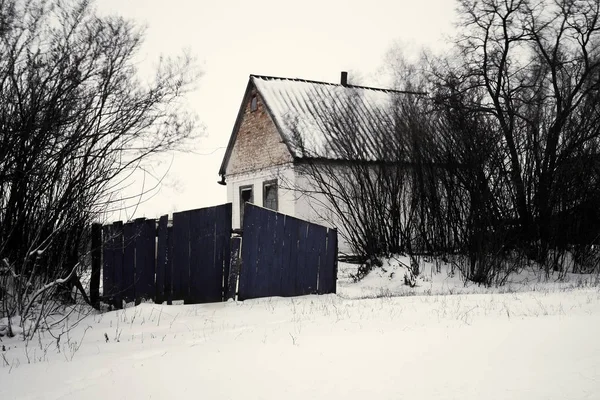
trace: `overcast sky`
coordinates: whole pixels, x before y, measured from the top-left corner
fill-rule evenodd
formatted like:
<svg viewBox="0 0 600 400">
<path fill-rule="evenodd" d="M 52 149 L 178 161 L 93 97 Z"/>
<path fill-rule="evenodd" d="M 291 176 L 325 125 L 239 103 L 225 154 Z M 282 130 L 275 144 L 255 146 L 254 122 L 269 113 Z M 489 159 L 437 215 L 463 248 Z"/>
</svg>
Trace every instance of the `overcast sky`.
<svg viewBox="0 0 600 400">
<path fill-rule="evenodd" d="M 159 55 L 177 55 L 187 48 L 198 60 L 204 73 L 196 90 L 189 97 L 190 104 L 206 127 L 206 135 L 193 144 L 194 154 L 169 154 L 155 169 L 159 176 L 171 164 L 168 175 L 154 195 L 138 206 L 135 216 L 155 217 L 162 214 L 224 203 L 227 199 L 224 187 L 217 184 L 219 167 L 241 102 L 249 74 L 258 74 L 338 82 L 341 70 L 350 71 L 350 79 L 359 77 L 361 85 L 375 85 L 377 77 L 376 72 L 383 62 L 384 55 L 394 42 L 401 41 L 409 54 L 426 45 L 434 50 L 443 49 L 453 29 L 455 2 L 451 0 L 376 0 L 348 1 L 306 0 L 302 2 L 290 2 L 279 0 L 211 1 L 173 0 L 96 0 L 99 11 L 119 14 L 146 26 L 146 38 L 142 53 L 142 67 L 154 65 Z M 148 187 L 154 185 L 153 177 L 147 176 L 144 184 Z M 132 190 L 138 190 L 143 180 L 139 178 Z M 119 218 L 131 218 L 131 211 Z"/>
</svg>

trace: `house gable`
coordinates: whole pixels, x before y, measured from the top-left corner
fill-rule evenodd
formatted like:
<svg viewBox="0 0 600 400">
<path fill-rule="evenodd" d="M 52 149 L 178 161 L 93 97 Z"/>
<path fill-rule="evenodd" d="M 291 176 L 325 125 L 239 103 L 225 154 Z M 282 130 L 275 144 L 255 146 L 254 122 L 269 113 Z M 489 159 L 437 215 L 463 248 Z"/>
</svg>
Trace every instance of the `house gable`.
<svg viewBox="0 0 600 400">
<path fill-rule="evenodd" d="M 245 173 L 287 163 L 294 162 L 288 147 L 284 142 L 269 112 L 268 108 L 251 79 L 247 87 L 230 140 L 219 174 L 224 175 L 231 175 Z"/>
</svg>

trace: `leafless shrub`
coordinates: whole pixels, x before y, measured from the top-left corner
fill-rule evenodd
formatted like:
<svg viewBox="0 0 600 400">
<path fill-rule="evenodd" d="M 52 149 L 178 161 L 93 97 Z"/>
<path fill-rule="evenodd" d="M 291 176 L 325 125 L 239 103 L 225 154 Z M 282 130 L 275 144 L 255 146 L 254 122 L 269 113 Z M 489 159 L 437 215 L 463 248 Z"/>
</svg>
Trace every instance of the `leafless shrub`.
<svg viewBox="0 0 600 400">
<path fill-rule="evenodd" d="M 0 139 L 0 255 L 1 265 L 0 317 L 26 311 L 28 302 L 44 305 L 51 299 L 67 299 L 73 287 L 82 288 L 78 278 L 88 265 L 90 224 L 104 213 L 120 206 L 116 195 L 134 171 L 144 169 L 145 162 L 154 154 L 179 146 L 195 132 L 195 117 L 186 112 L 179 99 L 197 77 L 191 57 L 185 56 L 175 60 L 162 59 L 153 78 L 144 82 L 137 76 L 134 58 L 143 40 L 143 32 L 131 22 L 115 16 L 99 16 L 89 1 L 0 0 Z"/>
<path fill-rule="evenodd" d="M 600 9 L 597 2 L 588 0 L 519 2 L 459 0 L 461 22 L 453 56 L 426 59 L 420 64 L 399 63 L 412 74 L 396 74 L 410 90 L 425 91 L 429 94 L 389 92 L 392 103 L 377 103 L 377 112 L 370 112 L 365 89 L 345 88 L 355 95 L 324 101 L 325 106 L 315 107 L 328 139 L 324 152 L 311 154 L 311 143 L 302 143 L 302 134 L 295 135 L 297 144 L 306 150 L 300 164 L 313 185 L 298 189 L 317 198 L 339 222 L 339 232 L 363 260 L 395 253 L 425 253 L 443 257 L 457 253 L 460 262 L 455 265 L 466 279 L 487 285 L 503 284 L 509 275 L 534 262 L 541 266 L 548 277 L 554 270 L 564 277 L 566 255 L 576 253 L 576 271 L 597 271 L 598 264 L 592 250 L 600 238 L 600 214 L 596 205 L 600 199 Z M 364 135 L 364 124 L 372 130 Z"/>
<path fill-rule="evenodd" d="M 517 249 L 544 267 L 546 274 L 558 267 L 557 261 L 574 245 L 590 246 L 598 236 L 598 213 L 593 205 L 600 194 L 598 175 L 600 60 L 599 46 L 600 40 L 600 13 L 597 2 L 582 1 L 552 2 L 543 0 L 535 2 L 514 2 L 461 0 L 459 9 L 462 20 L 456 44 L 456 58 L 436 60 L 431 64 L 431 94 L 443 116 L 443 142 L 450 145 L 448 153 L 457 158 L 463 167 L 460 174 L 468 173 L 475 187 L 470 188 L 465 179 L 463 185 L 470 195 L 472 215 L 472 231 L 479 239 L 474 245 L 501 249 L 506 253 Z M 496 240 L 500 245 L 491 245 Z"/>
</svg>

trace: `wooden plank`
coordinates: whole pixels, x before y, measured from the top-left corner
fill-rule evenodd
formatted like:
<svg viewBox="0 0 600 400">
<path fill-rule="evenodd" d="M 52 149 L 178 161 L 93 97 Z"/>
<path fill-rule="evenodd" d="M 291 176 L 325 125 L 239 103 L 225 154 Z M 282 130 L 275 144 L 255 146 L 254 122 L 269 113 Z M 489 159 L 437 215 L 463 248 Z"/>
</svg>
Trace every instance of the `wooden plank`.
<svg viewBox="0 0 600 400">
<path fill-rule="evenodd" d="M 283 246 L 285 250 L 282 256 L 281 285 L 282 296 L 296 296 L 296 282 L 298 274 L 297 270 L 298 264 L 298 231 L 299 219 L 288 217 L 285 222 L 284 233 L 284 244 Z"/>
<path fill-rule="evenodd" d="M 113 278 L 114 272 L 113 249 L 114 243 L 113 245 L 112 226 L 110 225 L 105 225 L 102 230 L 103 236 L 103 272 L 102 276 L 103 280 L 103 297 L 108 300 L 113 294 Z"/>
<path fill-rule="evenodd" d="M 275 261 L 277 244 L 276 241 L 276 230 L 278 215 L 277 213 L 266 209 L 261 209 L 264 215 L 266 222 L 266 229 L 264 229 L 260 239 L 262 244 L 261 247 L 261 266 L 258 271 L 261 271 L 260 278 L 261 297 L 280 296 L 280 278 L 281 274 L 274 271 L 279 268 Z"/>
<path fill-rule="evenodd" d="M 161 304 L 166 300 L 166 281 L 167 269 L 168 231 L 168 215 L 164 215 L 159 218 L 158 230 L 156 273 L 156 303 Z"/>
<path fill-rule="evenodd" d="M 251 242 L 251 232 L 247 229 L 250 229 L 247 223 L 247 219 L 243 219 L 241 227 L 242 231 L 242 240 L 240 255 L 240 269 L 238 275 L 238 281 L 237 296 L 238 300 L 244 300 L 246 293 L 246 287 L 249 279 L 246 275 L 246 265 L 249 265 L 249 258 Z M 244 214 L 247 212 L 244 210 Z M 246 233 L 243 233 L 245 231 L 246 229 Z"/>
<path fill-rule="evenodd" d="M 216 247 L 217 241 L 216 223 L 217 211 L 216 206 L 202 210 L 202 220 L 201 229 L 202 233 L 201 250 L 204 256 L 202 268 L 200 272 L 201 280 L 201 285 L 202 290 L 200 294 L 200 300 L 202 303 L 222 301 L 222 294 L 223 264 L 219 265 L 219 261 L 217 256 L 219 252 Z"/>
<path fill-rule="evenodd" d="M 318 279 L 319 265 L 321 261 L 321 251 L 325 253 L 325 248 L 327 236 L 327 228 L 319 225 L 308 223 L 308 230 L 306 238 L 307 242 L 306 264 L 303 273 L 303 290 L 302 294 L 316 294 L 318 286 Z"/>
<path fill-rule="evenodd" d="M 113 273 L 114 281 L 114 287 L 113 304 L 115 308 L 120 309 L 122 308 L 123 291 L 124 286 L 123 267 L 123 223 L 120 221 L 113 223 L 113 253 L 114 269 Z"/>
<path fill-rule="evenodd" d="M 253 247 L 254 252 L 253 256 L 254 260 L 252 267 L 252 279 L 251 294 L 252 298 L 264 297 L 261 287 L 264 281 L 262 278 L 263 271 L 261 269 L 262 256 L 263 248 L 262 235 L 266 234 L 267 222 L 264 213 L 261 213 L 262 209 L 258 207 L 253 207 L 254 213 L 253 212 L 254 219 L 253 224 L 255 231 L 253 242 L 254 246 Z"/>
<path fill-rule="evenodd" d="M 173 234 L 173 230 L 172 226 L 167 228 L 167 248 L 165 278 L 165 296 L 167 300 L 167 304 L 170 305 L 172 304 L 173 296 L 173 268 L 174 248 L 173 241 L 174 243 Z"/>
<path fill-rule="evenodd" d="M 193 304 L 201 302 L 202 284 L 202 269 L 208 257 L 205 250 L 205 245 L 203 236 L 205 235 L 205 216 L 203 210 L 192 210 L 188 212 L 189 214 L 189 237 L 190 245 L 189 280 L 189 291 L 185 299 L 185 304 Z"/>
<path fill-rule="evenodd" d="M 123 225 L 123 263 L 122 267 L 123 275 L 123 286 L 120 290 L 126 303 L 135 300 L 135 248 L 136 230 L 133 222 L 130 222 Z"/>
<path fill-rule="evenodd" d="M 222 301 L 224 296 L 224 274 L 226 269 L 224 263 L 229 263 L 229 252 L 231 229 L 231 203 L 226 205 L 218 206 L 203 210 L 205 220 L 203 226 L 204 237 L 203 248 L 206 255 L 206 261 L 202 272 L 203 286 L 202 302 L 215 302 Z"/>
<path fill-rule="evenodd" d="M 189 296 L 190 272 L 190 247 L 191 243 L 190 232 L 191 212 L 189 211 L 182 214 L 184 215 L 181 243 L 174 243 L 174 247 L 180 247 L 179 253 L 178 250 L 174 251 L 182 256 L 180 266 L 178 269 L 180 286 L 180 299 L 186 300 Z"/>
<path fill-rule="evenodd" d="M 171 300 L 175 300 L 180 299 L 181 290 L 180 285 L 181 287 L 179 268 L 183 256 L 177 253 L 183 248 L 181 246 L 177 246 L 177 243 L 181 243 L 181 238 L 183 235 L 182 231 L 184 220 L 182 213 L 173 213 L 172 238 L 172 247 L 171 270 L 171 281 L 172 287 L 171 296 Z"/>
<path fill-rule="evenodd" d="M 189 266 L 190 256 L 189 252 L 190 246 L 190 241 L 189 222 L 190 216 L 188 212 L 173 213 L 173 292 L 173 300 L 183 300 L 188 297 L 189 289 Z"/>
<path fill-rule="evenodd" d="M 263 259 L 262 255 L 264 243 L 264 235 L 266 234 L 268 229 L 266 215 L 261 208 L 255 207 L 253 217 L 254 215 L 255 237 L 253 241 L 254 245 L 254 252 L 253 257 L 254 259 L 252 273 L 253 281 L 251 294 L 253 298 L 265 297 L 262 291 L 262 286 L 264 281 L 263 276 L 264 270 L 260 268 L 265 266 L 262 265 Z"/>
<path fill-rule="evenodd" d="M 321 294 L 336 293 L 337 267 L 337 253 L 338 249 L 337 244 L 337 229 L 328 229 L 327 234 L 327 241 L 324 262 L 320 263 L 318 293 Z"/>
<path fill-rule="evenodd" d="M 241 300 L 255 298 L 255 286 L 258 250 L 258 237 L 260 233 L 259 220 L 258 222 L 257 208 L 250 203 L 246 203 L 244 211 L 242 251 L 242 263 L 239 278 L 238 298 Z"/>
<path fill-rule="evenodd" d="M 91 227 L 91 265 L 90 288 L 90 301 L 95 309 L 99 309 L 100 293 L 100 281 L 102 266 L 102 225 L 98 223 L 93 223 Z"/>
<path fill-rule="evenodd" d="M 201 303 L 222 301 L 223 297 L 223 257 L 219 255 L 223 249 L 217 247 L 218 232 L 216 230 L 217 213 L 218 207 L 211 207 L 191 211 L 190 230 L 190 291 L 187 302 L 192 303 Z"/>
<path fill-rule="evenodd" d="M 135 303 L 136 305 L 140 304 L 141 300 L 142 288 L 142 276 L 141 269 L 143 261 L 142 257 L 144 249 L 142 225 L 146 218 L 138 218 L 133 221 L 135 232 L 135 237 L 134 266 L 134 281 Z"/>
<path fill-rule="evenodd" d="M 134 226 L 135 230 L 135 234 L 134 271 L 134 281 L 135 303 L 136 305 L 140 304 L 141 300 L 141 296 L 143 291 L 142 284 L 143 284 L 142 269 L 144 244 L 142 234 L 143 236 L 143 225 L 142 225 L 146 218 L 138 218 L 133 221 Z"/>
<path fill-rule="evenodd" d="M 282 274 L 284 249 L 285 229 L 285 224 L 286 216 L 276 212 L 273 230 L 273 248 L 272 265 L 269 274 L 269 278 L 270 296 L 283 296 L 282 285 Z"/>
<path fill-rule="evenodd" d="M 228 203 L 223 205 L 218 206 L 215 211 L 216 253 L 214 268 L 220 273 L 221 299 L 226 299 L 226 295 L 229 286 L 228 283 L 231 253 L 232 208 L 232 203 Z"/>
<path fill-rule="evenodd" d="M 262 208 L 256 208 L 256 213 L 259 229 L 257 236 L 258 241 L 257 250 L 255 255 L 256 259 L 256 268 L 253 297 L 266 297 L 270 295 L 269 286 L 269 276 L 273 263 L 273 239 L 274 213 Z"/>
<path fill-rule="evenodd" d="M 156 239 L 156 220 L 140 218 L 135 220 L 136 238 L 135 265 L 135 289 L 136 303 L 138 304 L 143 300 L 154 299 L 155 289 L 155 265 Z"/>
<path fill-rule="evenodd" d="M 332 241 L 331 248 L 333 249 L 332 256 L 334 260 L 333 279 L 333 285 L 332 289 L 333 289 L 332 293 L 337 293 L 337 283 L 339 260 L 338 261 L 339 247 L 339 243 L 338 232 L 335 228 L 331 236 L 335 239 Z"/>
<path fill-rule="evenodd" d="M 296 286 L 297 270 L 296 272 L 297 264 L 298 238 L 298 220 L 288 216 L 285 220 L 283 239 L 283 250 L 281 254 L 282 258 L 281 281 L 281 290 L 282 296 L 294 296 L 296 292 L 295 288 Z"/>
<path fill-rule="evenodd" d="M 297 238 L 298 242 L 296 256 L 297 263 L 296 268 L 296 272 L 295 285 L 293 295 L 296 296 L 306 294 L 306 287 L 305 276 L 307 268 L 308 240 L 307 241 L 309 223 L 305 221 L 299 220 L 296 225 L 297 229 Z"/>
</svg>

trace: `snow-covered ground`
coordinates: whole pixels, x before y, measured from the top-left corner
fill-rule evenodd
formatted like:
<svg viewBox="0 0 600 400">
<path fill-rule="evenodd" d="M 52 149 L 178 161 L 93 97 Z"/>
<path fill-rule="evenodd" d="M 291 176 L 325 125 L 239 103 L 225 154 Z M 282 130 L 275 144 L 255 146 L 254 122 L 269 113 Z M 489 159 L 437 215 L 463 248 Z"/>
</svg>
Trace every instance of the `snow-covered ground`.
<svg viewBox="0 0 600 400">
<path fill-rule="evenodd" d="M 357 266 L 352 264 L 340 263 L 338 274 L 338 293 L 345 298 L 368 298 L 384 296 L 426 295 L 437 294 L 466 294 L 503 293 L 537 291 L 562 291 L 570 289 L 596 287 L 600 286 L 600 277 L 596 274 L 576 274 L 568 273 L 564 276 L 554 273 L 547 277 L 537 266 L 532 266 L 508 277 L 504 285 L 496 287 L 487 287 L 463 280 L 459 271 L 447 263 L 430 261 L 425 258 L 419 258 L 420 275 L 416 278 L 416 287 L 410 287 L 405 284 L 404 277 L 408 272 L 406 266 L 411 264 L 408 256 L 396 256 L 383 261 L 383 266 L 375 269 L 368 275 L 358 282 L 354 282 L 350 277 L 356 273 Z M 568 263 L 565 268 L 573 268 Z"/>
<path fill-rule="evenodd" d="M 508 290 L 493 290 L 487 294 L 478 286 L 465 288 L 461 280 L 444 273 L 423 278 L 416 289 L 403 288 L 402 268 L 389 264 L 357 284 L 348 278 L 351 266 L 340 265 L 339 295 L 274 298 L 201 305 L 163 305 L 145 304 L 120 311 L 89 315 L 58 342 L 47 333 L 26 346 L 22 340 L 2 338 L 0 356 L 0 399 L 159 399 L 166 398 L 250 399 L 489 399 L 599 399 L 600 385 L 600 291 L 588 281 L 574 280 L 565 284 L 528 283 Z M 446 293 L 394 297 L 411 291 L 418 293 Z"/>
</svg>

